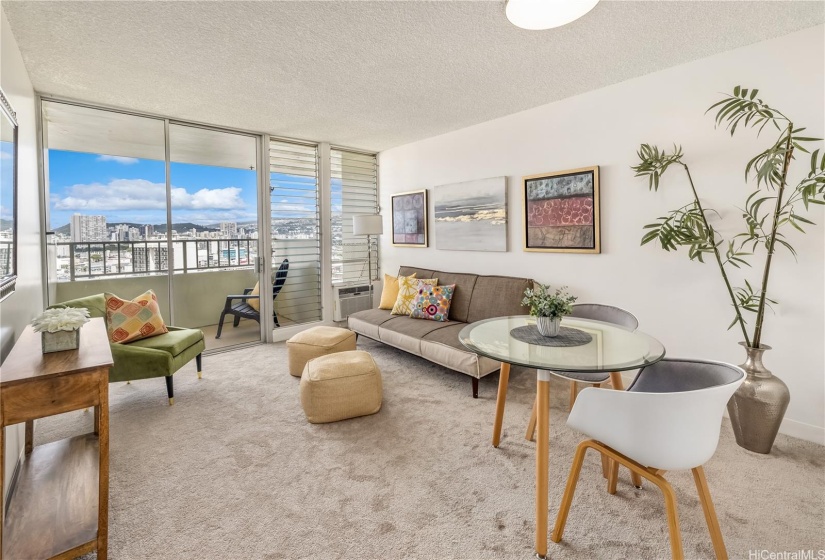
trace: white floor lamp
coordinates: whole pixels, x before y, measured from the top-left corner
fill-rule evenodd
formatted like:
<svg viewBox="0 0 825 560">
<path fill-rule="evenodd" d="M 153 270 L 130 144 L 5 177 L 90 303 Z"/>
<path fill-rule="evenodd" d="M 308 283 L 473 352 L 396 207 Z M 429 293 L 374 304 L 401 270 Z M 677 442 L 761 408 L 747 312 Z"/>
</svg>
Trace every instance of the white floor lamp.
<svg viewBox="0 0 825 560">
<path fill-rule="evenodd" d="M 367 214 L 363 215 L 357 215 L 353 216 L 353 235 L 366 235 L 368 244 L 369 292 L 371 309 L 374 305 L 373 296 L 373 282 L 371 262 L 372 247 L 371 244 L 371 235 L 383 235 L 383 220 L 381 214 Z"/>
</svg>

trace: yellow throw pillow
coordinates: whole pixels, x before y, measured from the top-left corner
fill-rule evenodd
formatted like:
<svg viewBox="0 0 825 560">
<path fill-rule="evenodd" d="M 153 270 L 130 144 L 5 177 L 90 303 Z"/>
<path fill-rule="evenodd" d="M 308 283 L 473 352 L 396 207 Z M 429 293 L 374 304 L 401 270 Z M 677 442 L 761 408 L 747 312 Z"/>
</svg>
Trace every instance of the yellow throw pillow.
<svg viewBox="0 0 825 560">
<path fill-rule="evenodd" d="M 251 298 L 246 300 L 246 301 L 250 307 L 257 311 L 260 311 L 260 299 L 256 298 Z M 258 282 L 251 291 L 249 295 L 260 295 L 260 291 L 259 282 Z"/>
<path fill-rule="evenodd" d="M 410 315 L 412 311 L 415 298 L 418 294 L 418 287 L 419 283 L 431 286 L 437 286 L 438 279 L 417 279 L 413 277 L 399 277 L 399 294 L 391 312 L 394 315 Z"/>
<path fill-rule="evenodd" d="M 153 291 L 150 290 L 132 300 L 126 300 L 109 293 L 104 294 L 105 299 L 107 327 L 109 338 L 112 343 L 126 343 L 167 333 L 168 330 L 161 316 L 157 298 Z"/>
<path fill-rule="evenodd" d="M 384 273 L 384 279 L 382 292 L 380 300 L 379 309 L 392 310 L 398 298 L 399 290 L 399 279 L 402 277 L 395 277 Z M 413 273 L 409 278 L 415 278 L 416 273 Z"/>
</svg>

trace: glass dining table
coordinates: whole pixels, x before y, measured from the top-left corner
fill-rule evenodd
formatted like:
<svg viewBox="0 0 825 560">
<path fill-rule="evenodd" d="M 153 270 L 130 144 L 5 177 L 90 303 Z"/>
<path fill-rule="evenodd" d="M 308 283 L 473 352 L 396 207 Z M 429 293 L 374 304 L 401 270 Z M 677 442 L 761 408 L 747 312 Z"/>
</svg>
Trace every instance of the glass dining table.
<svg viewBox="0 0 825 560">
<path fill-rule="evenodd" d="M 536 504 L 536 522 L 535 551 L 538 557 L 545 559 L 547 552 L 549 450 L 549 384 L 551 371 L 563 372 L 612 373 L 641 368 L 661 360 L 665 354 L 665 348 L 658 340 L 640 331 L 635 331 L 613 324 L 594 320 L 566 317 L 560 323 L 570 342 L 562 340 L 546 340 L 530 332 L 535 326 L 536 318 L 527 316 L 511 316 L 484 320 L 467 325 L 459 334 L 460 342 L 471 351 L 502 363 L 496 405 L 496 413 L 493 430 L 493 447 L 499 445 L 511 364 L 537 369 Z"/>
</svg>

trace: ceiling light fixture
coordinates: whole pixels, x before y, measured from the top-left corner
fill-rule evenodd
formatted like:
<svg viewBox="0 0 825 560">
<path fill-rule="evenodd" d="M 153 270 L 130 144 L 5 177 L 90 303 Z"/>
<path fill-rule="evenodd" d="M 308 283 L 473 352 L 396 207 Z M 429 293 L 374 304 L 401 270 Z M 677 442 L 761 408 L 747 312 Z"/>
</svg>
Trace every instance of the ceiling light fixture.
<svg viewBox="0 0 825 560">
<path fill-rule="evenodd" d="M 569 23 L 585 15 L 595 7 L 599 0 L 507 0 L 506 9 L 506 15 L 510 22 L 518 27 L 529 30 L 544 30 L 559 27 Z"/>
</svg>

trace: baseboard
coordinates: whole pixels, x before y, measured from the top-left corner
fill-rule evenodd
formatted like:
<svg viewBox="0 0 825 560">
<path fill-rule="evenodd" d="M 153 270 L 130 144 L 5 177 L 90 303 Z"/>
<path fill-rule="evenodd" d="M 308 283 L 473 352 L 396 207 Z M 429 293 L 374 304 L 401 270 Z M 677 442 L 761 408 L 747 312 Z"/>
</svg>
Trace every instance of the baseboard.
<svg viewBox="0 0 825 560">
<path fill-rule="evenodd" d="M 780 426 L 779 433 L 792 437 L 825 446 L 825 428 L 785 418 Z M 622 376 L 626 388 L 630 385 L 635 377 L 636 371 L 631 372 L 623 372 Z M 728 418 L 727 409 L 723 415 Z"/>
</svg>

